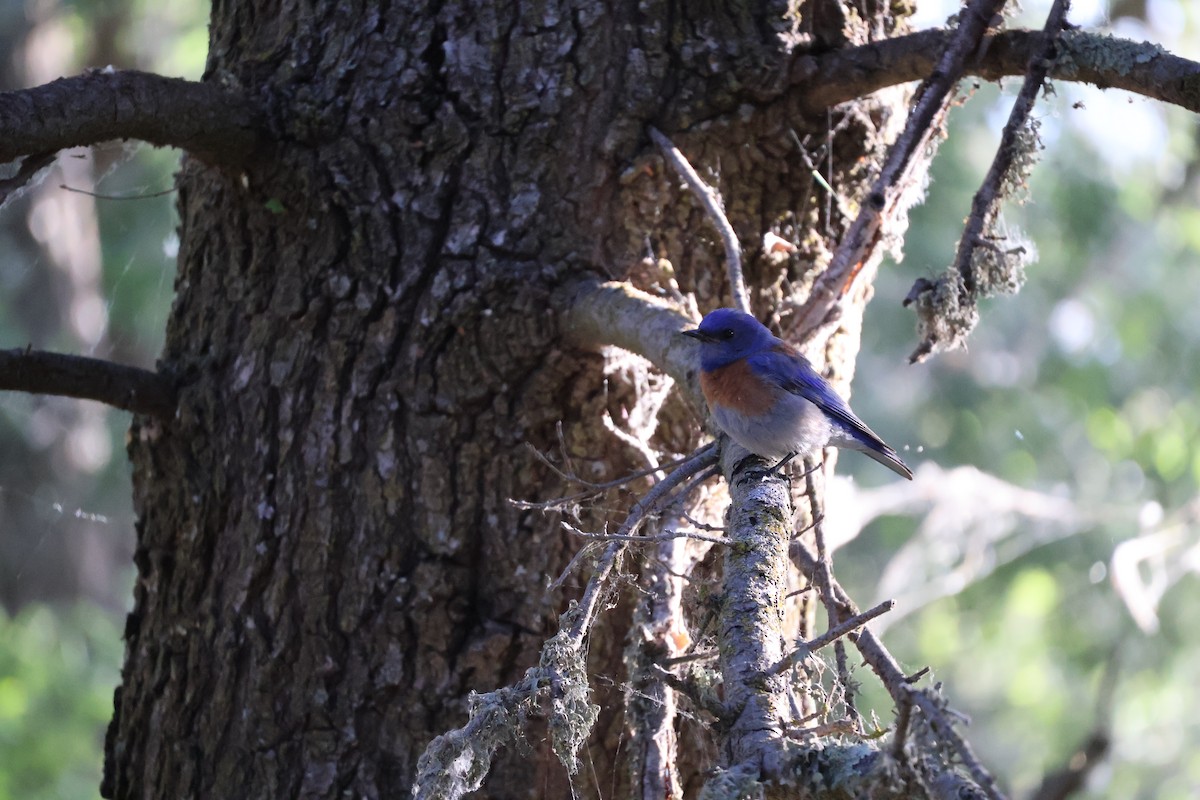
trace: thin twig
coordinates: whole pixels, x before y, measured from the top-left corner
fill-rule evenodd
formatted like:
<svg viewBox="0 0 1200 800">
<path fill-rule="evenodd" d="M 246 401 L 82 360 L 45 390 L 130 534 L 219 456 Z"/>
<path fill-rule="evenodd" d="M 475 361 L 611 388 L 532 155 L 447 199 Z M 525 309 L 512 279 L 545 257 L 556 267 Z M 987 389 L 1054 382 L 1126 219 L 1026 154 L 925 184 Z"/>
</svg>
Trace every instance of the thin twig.
<svg viewBox="0 0 1200 800">
<path fill-rule="evenodd" d="M 711 443 L 696 451 L 694 455 L 674 470 L 648 491 L 646 495 L 636 503 L 618 532 L 618 536 L 629 536 L 638 528 L 647 515 L 656 510 L 667 499 L 672 489 L 696 473 L 709 467 L 717 461 L 717 443 Z M 579 646 L 594 621 L 606 581 L 626 545 L 624 541 L 612 541 L 604 551 L 588 584 L 576 608 L 576 619 L 569 632 L 568 641 L 574 646 Z"/>
<path fill-rule="evenodd" d="M 910 184 L 914 166 L 921 162 L 948 106 L 952 91 L 964 73 L 967 60 L 976 50 L 993 17 L 1003 7 L 1005 0 L 972 0 L 959 14 L 959 22 L 941 55 L 934 70 L 922 83 L 904 129 L 890 149 L 879 176 L 864 199 L 857 216 L 836 250 L 829 266 L 816 281 L 798 317 L 797 334 L 801 341 L 823 326 L 849 288 L 849 284 L 872 256 L 887 222 L 896 212 L 901 198 Z"/>
<path fill-rule="evenodd" d="M 660 679 L 671 688 L 689 698 L 695 706 L 704 710 L 716 718 L 721 718 L 726 712 L 719 702 L 702 694 L 696 685 L 685 680 L 659 665 L 654 663 L 655 676 Z"/>
<path fill-rule="evenodd" d="M 967 740 L 959 734 L 941 707 L 928 692 L 921 690 L 914 690 L 911 695 L 914 704 L 928 719 L 931 727 L 941 740 L 950 745 L 981 789 L 993 800 L 1006 800 L 996 786 L 994 778 L 978 758 Z"/>
<path fill-rule="evenodd" d="M 173 193 L 177 191 L 175 187 L 151 193 L 143 193 L 131 195 L 112 195 L 94 192 L 69 186 L 65 184 L 60 184 L 59 188 L 68 192 L 85 195 L 96 199 L 117 201 L 150 199 L 165 196 Z"/>
<path fill-rule="evenodd" d="M 560 523 L 564 529 L 575 535 L 596 541 L 616 541 L 642 543 L 659 543 L 676 539 L 685 538 L 717 544 L 729 545 L 729 541 L 723 537 L 717 537 L 695 531 L 675 530 L 668 533 L 653 535 L 627 535 L 600 533 L 592 533 L 581 530 L 564 521 Z"/>
<path fill-rule="evenodd" d="M 806 492 L 813 521 L 812 527 L 819 560 L 816 581 L 819 594 L 826 609 L 831 626 L 836 627 L 845 620 L 844 609 L 835 600 L 832 590 L 832 569 L 831 556 L 827 549 L 823 526 L 823 511 L 820 507 L 814 478 L 815 470 L 811 469 L 805 472 Z M 844 645 L 840 640 L 835 642 L 835 658 L 837 679 L 847 716 L 853 719 L 858 718 L 853 689 Z"/>
<path fill-rule="evenodd" d="M 694 456 L 690 455 L 682 457 L 658 466 L 636 471 L 606 482 L 596 483 L 590 482 L 580 477 L 573 472 L 568 473 L 557 466 L 545 455 L 530 443 L 526 442 L 525 447 L 532 452 L 538 460 L 555 472 L 559 477 L 565 481 L 583 486 L 590 491 L 552 501 L 544 501 L 547 503 L 569 501 L 585 497 L 596 492 L 618 487 L 629 483 L 635 480 L 678 466 Z"/>
<path fill-rule="evenodd" d="M 913 703 L 927 717 L 935 734 L 953 749 L 981 789 L 993 800 L 1003 800 L 1003 796 L 996 787 L 995 780 L 974 754 L 966 740 L 958 733 L 950 719 L 925 692 L 912 687 L 898 663 L 882 643 L 868 628 L 849 635 L 867 663 L 880 679 L 899 708 L 905 703 Z M 820 560 L 798 539 L 790 544 L 789 554 L 804 574 L 814 577 Z M 858 614 L 853 602 L 836 580 L 831 578 L 830 587 L 835 600 L 849 613 Z"/>
<path fill-rule="evenodd" d="M 659 662 L 662 667 L 667 668 L 680 665 L 686 663 L 713 659 L 719 656 L 719 650 L 712 650 L 696 651 L 669 658 L 663 659 Z"/>
<path fill-rule="evenodd" d="M 725 214 L 720 194 L 703 180 L 671 140 L 655 127 L 649 126 L 648 131 L 651 138 L 660 149 L 667 160 L 681 176 L 698 199 L 721 238 L 724 245 L 727 269 L 734 306 L 747 313 L 751 313 L 744 282 L 741 255 L 741 248 L 734 230 Z"/>
<path fill-rule="evenodd" d="M 858 727 L 856 722 L 850 719 L 841 719 L 807 728 L 803 727 L 789 727 L 784 731 L 788 736 L 793 738 L 810 737 L 825 737 L 839 735 L 844 736 L 858 733 Z"/>
<path fill-rule="evenodd" d="M 809 641 L 802 643 L 769 670 L 768 674 L 776 675 L 786 671 L 807 658 L 814 652 L 830 644 L 851 633 L 873 619 L 892 610 L 895 605 L 895 600 L 886 600 L 873 608 L 849 618 Z"/>
</svg>

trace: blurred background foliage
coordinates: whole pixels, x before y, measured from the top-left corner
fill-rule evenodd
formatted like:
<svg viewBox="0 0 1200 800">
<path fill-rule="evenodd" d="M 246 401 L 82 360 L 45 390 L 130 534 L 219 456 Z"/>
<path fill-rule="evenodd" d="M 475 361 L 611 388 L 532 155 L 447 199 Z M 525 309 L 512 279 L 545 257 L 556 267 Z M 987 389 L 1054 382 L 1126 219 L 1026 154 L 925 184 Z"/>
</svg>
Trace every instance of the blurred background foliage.
<svg viewBox="0 0 1200 800">
<path fill-rule="evenodd" d="M 886 640 L 912 672 L 929 664 L 956 706 L 974 719 L 969 736 L 983 759 L 1017 797 L 1031 792 L 1045 773 L 1063 766 L 1096 726 L 1107 727 L 1113 754 L 1088 783 L 1089 797 L 1200 797 L 1200 633 L 1189 610 L 1200 607 L 1200 447 L 1200 408 L 1194 400 L 1200 376 L 1200 151 L 1196 118 L 1139 98 L 1062 84 L 1037 108 L 1045 149 L 1024 205 L 1009 206 L 1005 217 L 1040 253 L 1019 296 L 989 301 L 968 349 L 907 366 L 915 340 L 913 315 L 899 304 L 916 277 L 932 277 L 949 265 L 972 195 L 992 156 L 1015 86 L 980 85 L 952 116 L 925 205 L 915 210 L 902 264 L 884 266 L 868 313 L 854 401 L 857 410 L 918 469 L 918 485 L 900 495 L 866 459 L 842 458 L 839 468 L 852 478 L 831 488 L 830 508 L 873 509 L 866 529 L 853 526 L 836 560 L 838 574 L 863 606 L 883 595 L 901 600 L 897 614 L 880 622 Z M 97 797 L 103 736 L 121 663 L 120 628 L 130 595 L 133 520 L 123 443 L 128 415 L 69 400 L 2 394 L 0 409 L 0 800 Z M 178 153 L 118 144 L 64 154 L 48 178 L 0 215 L 0 348 L 30 345 L 152 367 L 161 346 L 178 241 L 170 189 Z M 5 88 L 35 85 L 92 65 L 137 68 L 195 78 L 204 70 L 207 4 L 199 2 L 0 0 L 0 80 Z M 1200 59 L 1200 11 L 1188 0 L 1076 1 L 1070 19 Z M 887 722 L 890 703 L 864 671 L 865 705 Z M 937 24 L 955 10 L 947 0 L 925 0 L 919 25 Z M 1039 27 L 1049 0 L 1029 0 L 1015 24 Z"/>
<path fill-rule="evenodd" d="M 128 465 L 123 452 L 129 416 L 89 402 L 0 393 L 0 800 L 77 800 L 98 797 L 104 731 L 109 720 L 123 654 L 121 632 L 132 589 L 133 519 Z M 0 213 L 0 347 L 32 347 L 97 356 L 152 369 L 160 350 L 173 291 L 176 224 L 172 186 L 178 152 L 116 142 L 91 149 L 64 152 L 43 180 Z M 33 86 L 91 67 L 135 68 L 194 78 L 202 74 L 207 47 L 207 4 L 196 0 L 161 3 L 144 0 L 0 0 L 0 90 Z"/>
</svg>

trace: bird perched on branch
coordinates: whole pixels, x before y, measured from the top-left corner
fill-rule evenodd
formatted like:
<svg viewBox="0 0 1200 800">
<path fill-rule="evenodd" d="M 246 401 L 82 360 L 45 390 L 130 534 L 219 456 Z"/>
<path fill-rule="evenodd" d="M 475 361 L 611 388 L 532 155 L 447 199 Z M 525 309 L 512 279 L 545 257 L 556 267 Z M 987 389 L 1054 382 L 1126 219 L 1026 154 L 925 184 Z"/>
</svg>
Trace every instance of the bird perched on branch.
<svg viewBox="0 0 1200 800">
<path fill-rule="evenodd" d="M 798 350 L 778 338 L 749 314 L 728 307 L 711 311 L 696 329 L 682 332 L 700 342 L 701 367 L 700 384 L 715 422 L 735 443 L 764 458 L 780 460 L 776 469 L 797 455 L 805 457 L 828 445 L 860 451 L 911 481 L 913 473 L 892 448 L 867 427 Z"/>
</svg>

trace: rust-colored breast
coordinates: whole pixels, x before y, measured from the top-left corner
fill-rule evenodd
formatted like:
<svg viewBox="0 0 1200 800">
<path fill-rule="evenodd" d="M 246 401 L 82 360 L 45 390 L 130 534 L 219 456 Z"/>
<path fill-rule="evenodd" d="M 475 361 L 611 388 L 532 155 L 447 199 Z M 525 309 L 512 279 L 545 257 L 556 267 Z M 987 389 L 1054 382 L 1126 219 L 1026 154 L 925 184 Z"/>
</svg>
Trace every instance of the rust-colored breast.
<svg viewBox="0 0 1200 800">
<path fill-rule="evenodd" d="M 702 372 L 700 378 L 701 389 L 710 407 L 718 406 L 749 416 L 758 416 L 769 412 L 774 404 L 775 389 L 751 372 L 746 360 L 739 360 L 729 365 L 707 372 Z"/>
</svg>

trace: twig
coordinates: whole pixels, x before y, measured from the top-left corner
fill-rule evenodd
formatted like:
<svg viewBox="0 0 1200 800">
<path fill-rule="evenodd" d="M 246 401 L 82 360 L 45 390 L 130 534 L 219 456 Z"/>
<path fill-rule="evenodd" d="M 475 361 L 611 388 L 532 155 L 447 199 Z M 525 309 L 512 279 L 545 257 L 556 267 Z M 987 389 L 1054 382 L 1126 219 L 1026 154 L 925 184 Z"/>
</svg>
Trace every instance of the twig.
<svg viewBox="0 0 1200 800">
<path fill-rule="evenodd" d="M 131 195 L 112 195 L 95 192 L 74 187 L 64 184 L 60 184 L 59 188 L 67 192 L 85 195 L 96 199 L 116 201 L 137 200 L 150 199 L 169 195 L 178 191 L 175 187 L 151 193 L 142 193 Z"/>
<path fill-rule="evenodd" d="M 667 160 L 681 176 L 698 199 L 721 238 L 724 246 L 732 298 L 735 307 L 747 313 L 751 312 L 744 282 L 741 255 L 741 248 L 734 230 L 725 214 L 719 193 L 701 178 L 685 157 L 663 133 L 653 126 L 649 126 L 648 131 L 651 138 L 660 149 Z"/>
<path fill-rule="evenodd" d="M 175 391 L 169 380 L 160 374 L 142 369 L 93 358 L 22 349 L 0 351 L 0 390 L 64 396 L 94 400 L 128 411 L 145 414 L 167 420 L 173 417 L 176 406 Z"/>
<path fill-rule="evenodd" d="M 717 448 L 714 442 L 696 451 L 694 455 L 674 470 L 648 491 L 644 498 L 637 502 L 618 531 L 617 536 L 629 536 L 638 528 L 647 515 L 658 508 L 668 497 L 671 490 L 696 473 L 707 468 L 717 461 Z M 611 542 L 602 555 L 590 580 L 575 610 L 576 617 L 568 635 L 568 643 L 577 647 L 589 630 L 595 618 L 605 584 L 618 558 L 627 544 L 620 540 Z"/>
<path fill-rule="evenodd" d="M 560 523 L 564 529 L 575 535 L 596 541 L 612 541 L 646 543 L 659 543 L 676 539 L 685 538 L 717 544 L 730 544 L 727 539 L 694 531 L 677 530 L 667 533 L 646 536 L 638 535 L 627 535 L 585 532 L 564 521 Z"/>
<path fill-rule="evenodd" d="M 941 707 L 927 691 L 915 690 L 910 693 L 915 706 L 926 716 L 933 731 L 944 742 L 950 745 L 975 781 L 991 800 L 1005 800 L 1004 795 L 997 789 L 994 778 L 982 764 L 965 738 L 959 734 Z"/>
<path fill-rule="evenodd" d="M 712 659 L 717 658 L 720 654 L 718 650 L 705 650 L 703 651 L 696 651 L 678 656 L 663 659 L 659 662 L 662 667 L 666 668 L 676 666 L 687 663 Z"/>
<path fill-rule="evenodd" d="M 932 729 L 939 739 L 948 744 L 967 768 L 978 785 L 992 800 L 1003 800 L 1003 796 L 995 786 L 995 780 L 974 754 L 968 743 L 958 732 L 942 710 L 924 691 L 913 689 L 899 665 L 879 639 L 868 629 L 863 629 L 857 633 L 849 635 L 867 663 L 880 679 L 899 708 L 908 703 L 915 705 L 929 720 Z M 818 568 L 818 558 L 801 541 L 792 541 L 789 554 L 803 572 L 812 578 Z M 858 614 L 853 602 L 836 580 L 831 578 L 830 587 L 835 600 L 849 613 Z"/>
<path fill-rule="evenodd" d="M 842 606 L 836 602 L 832 592 L 832 569 L 831 556 L 826 546 L 823 524 L 824 513 L 819 504 L 814 475 L 815 469 L 805 471 L 806 492 L 813 521 L 812 526 L 819 562 L 816 572 L 816 582 L 819 594 L 826 608 L 831 626 L 837 627 L 845 618 Z M 835 657 L 838 684 L 840 688 L 847 716 L 854 719 L 858 717 L 844 644 L 840 640 L 835 642 Z M 889 609 L 895 604 L 888 604 Z"/>
<path fill-rule="evenodd" d="M 856 615 L 832 627 L 823 634 L 799 645 L 783 659 L 770 668 L 767 672 L 774 675 L 781 674 L 807 658 L 814 652 L 847 635 L 879 616 L 892 610 L 895 605 L 895 600 L 887 600 L 870 609 Z"/>
<path fill-rule="evenodd" d="M 881 171 L 827 268 L 816 281 L 799 315 L 798 337 L 803 340 L 822 326 L 848 290 L 849 284 L 871 257 L 887 222 L 899 207 L 899 201 L 909 186 L 914 167 L 921 161 L 947 107 L 953 89 L 964 72 L 968 58 L 976 49 L 994 15 L 1003 7 L 1005 0 L 972 0 L 959 14 L 959 22 L 932 72 L 922 83 L 904 129 L 890 149 Z"/>
<path fill-rule="evenodd" d="M 595 483 L 587 481 L 573 472 L 568 473 L 557 466 L 545 455 L 530 443 L 526 442 L 525 447 L 532 452 L 535 457 L 565 481 L 583 486 L 590 491 L 562 498 L 555 501 L 543 501 L 547 503 L 564 502 L 584 497 L 595 492 L 618 487 L 629 483 L 633 481 L 682 464 L 693 456 L 685 456 L 662 465 L 633 472 L 607 482 Z"/>
<path fill-rule="evenodd" d="M 787 735 L 794 738 L 807 737 L 825 737 L 835 735 L 852 735 L 858 732 L 856 721 L 849 719 L 841 719 L 807 728 L 803 727 L 790 727 L 785 731 Z"/>
</svg>

